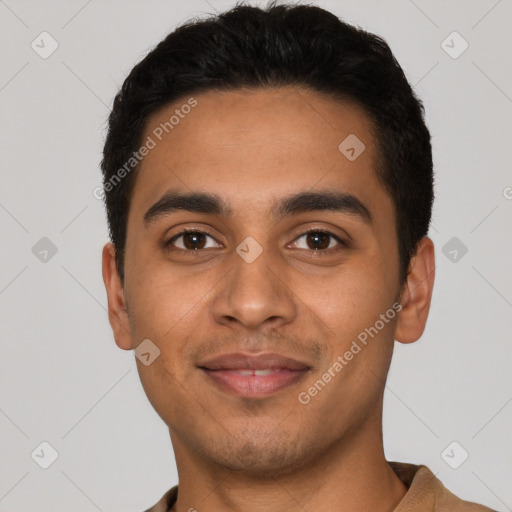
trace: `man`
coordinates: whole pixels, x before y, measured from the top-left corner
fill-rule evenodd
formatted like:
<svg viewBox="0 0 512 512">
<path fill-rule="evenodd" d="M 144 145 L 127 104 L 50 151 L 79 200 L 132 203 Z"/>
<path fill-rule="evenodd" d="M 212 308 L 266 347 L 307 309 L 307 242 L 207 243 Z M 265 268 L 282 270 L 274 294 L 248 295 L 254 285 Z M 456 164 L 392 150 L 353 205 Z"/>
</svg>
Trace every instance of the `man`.
<svg viewBox="0 0 512 512">
<path fill-rule="evenodd" d="M 386 461 L 382 437 L 383 394 L 395 340 L 410 344 L 422 335 L 427 320 L 434 281 L 434 246 L 427 236 L 433 200 L 431 140 L 423 119 L 423 109 L 384 40 L 346 24 L 320 7 L 270 5 L 266 10 L 242 5 L 218 16 L 184 25 L 169 35 L 131 71 L 113 105 L 102 165 L 111 240 L 103 249 L 103 275 L 108 296 L 109 318 L 118 347 L 136 352 L 139 375 L 149 401 L 168 426 L 179 474 L 179 486 L 170 490 L 149 511 L 387 511 L 489 511 L 486 507 L 458 500 L 426 467 Z"/>
</svg>

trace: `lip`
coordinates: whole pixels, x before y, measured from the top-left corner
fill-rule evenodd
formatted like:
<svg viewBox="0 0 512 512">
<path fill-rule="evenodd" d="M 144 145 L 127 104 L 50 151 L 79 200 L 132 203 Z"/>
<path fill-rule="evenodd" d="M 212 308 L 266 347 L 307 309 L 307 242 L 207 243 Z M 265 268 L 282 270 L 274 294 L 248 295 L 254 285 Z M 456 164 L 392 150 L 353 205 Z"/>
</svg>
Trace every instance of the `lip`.
<svg viewBox="0 0 512 512">
<path fill-rule="evenodd" d="M 264 397 L 276 392 L 301 380 L 310 369 L 308 365 L 297 360 L 274 353 L 265 353 L 256 355 L 239 353 L 220 355 L 197 366 L 222 390 L 235 396 L 253 398 Z M 265 370 L 269 371 L 261 374 Z"/>
</svg>

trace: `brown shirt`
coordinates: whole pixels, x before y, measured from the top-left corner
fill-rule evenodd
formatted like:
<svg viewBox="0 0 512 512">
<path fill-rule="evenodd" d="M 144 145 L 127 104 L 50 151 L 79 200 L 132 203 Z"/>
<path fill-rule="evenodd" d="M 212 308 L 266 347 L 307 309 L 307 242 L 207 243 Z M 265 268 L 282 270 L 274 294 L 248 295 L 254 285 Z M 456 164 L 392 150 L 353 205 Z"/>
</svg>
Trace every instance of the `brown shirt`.
<svg viewBox="0 0 512 512">
<path fill-rule="evenodd" d="M 408 489 L 407 493 L 397 506 L 393 512 L 495 512 L 485 506 L 464 501 L 458 498 L 444 487 L 440 480 L 426 467 L 403 463 L 389 462 L 392 468 Z M 176 501 L 179 487 L 175 486 L 165 493 L 159 502 L 144 512 L 169 512 Z"/>
</svg>

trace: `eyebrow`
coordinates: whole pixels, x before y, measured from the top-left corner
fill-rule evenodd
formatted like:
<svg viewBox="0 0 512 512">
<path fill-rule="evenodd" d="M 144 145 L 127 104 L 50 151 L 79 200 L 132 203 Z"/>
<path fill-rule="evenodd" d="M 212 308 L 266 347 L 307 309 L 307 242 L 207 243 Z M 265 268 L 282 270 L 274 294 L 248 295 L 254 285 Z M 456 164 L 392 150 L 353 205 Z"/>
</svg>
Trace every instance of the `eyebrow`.
<svg viewBox="0 0 512 512">
<path fill-rule="evenodd" d="M 270 214 L 277 222 L 287 216 L 306 212 L 323 211 L 334 211 L 355 216 L 367 224 L 372 225 L 373 217 L 369 209 L 356 196 L 338 191 L 327 190 L 325 191 L 311 192 L 307 191 L 297 193 L 284 197 L 273 204 L 270 210 Z M 225 200 L 216 194 L 201 192 L 182 193 L 175 191 L 169 191 L 147 210 L 143 218 L 145 225 L 150 224 L 160 218 L 181 210 L 195 213 L 206 214 L 228 217 L 233 214 L 233 210 Z"/>
</svg>

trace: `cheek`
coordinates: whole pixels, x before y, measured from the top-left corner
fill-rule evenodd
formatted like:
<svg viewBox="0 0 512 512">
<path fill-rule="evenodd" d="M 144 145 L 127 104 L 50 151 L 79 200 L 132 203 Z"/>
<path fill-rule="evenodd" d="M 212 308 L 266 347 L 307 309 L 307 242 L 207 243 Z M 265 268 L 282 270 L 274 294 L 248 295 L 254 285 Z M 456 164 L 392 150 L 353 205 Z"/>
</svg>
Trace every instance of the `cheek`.
<svg viewBox="0 0 512 512">
<path fill-rule="evenodd" d="M 394 285 L 384 270 L 383 262 L 376 258 L 362 259 L 356 263 L 354 257 L 354 264 L 344 266 L 340 265 L 328 278 L 320 280 L 304 281 L 299 296 L 307 298 L 307 306 L 331 329 L 331 335 L 342 340 L 348 337 L 357 335 L 359 331 L 374 323 L 393 303 L 394 295 Z"/>
<path fill-rule="evenodd" d="M 211 287 L 206 284 L 204 278 L 200 273 L 186 275 L 179 269 L 171 271 L 158 262 L 146 265 L 139 265 L 137 271 L 127 276 L 126 285 L 126 294 L 133 329 L 137 335 L 163 341 L 172 335 L 176 325 L 187 322 L 187 317 L 194 315 L 208 295 L 208 291 Z"/>
<path fill-rule="evenodd" d="M 393 351 L 394 339 L 393 335 L 396 322 L 396 311 L 392 308 L 393 298 L 392 288 L 387 286 L 385 279 L 368 279 L 367 274 L 351 274 L 347 272 L 342 279 L 330 281 L 333 289 L 330 293 L 323 293 L 319 290 L 309 296 L 308 306 L 315 311 L 323 323 L 329 326 L 329 335 L 330 339 L 328 353 L 323 366 L 304 388 L 311 402 L 307 407 L 308 416 L 314 421 L 319 417 L 329 417 L 334 431 L 341 425 L 355 424 L 371 411 L 375 411 L 377 402 L 380 398 Z M 339 403 L 339 407 L 332 406 Z"/>
</svg>

